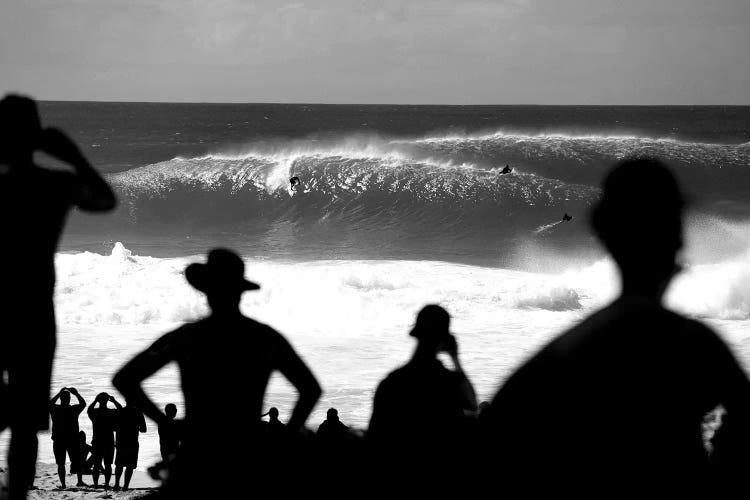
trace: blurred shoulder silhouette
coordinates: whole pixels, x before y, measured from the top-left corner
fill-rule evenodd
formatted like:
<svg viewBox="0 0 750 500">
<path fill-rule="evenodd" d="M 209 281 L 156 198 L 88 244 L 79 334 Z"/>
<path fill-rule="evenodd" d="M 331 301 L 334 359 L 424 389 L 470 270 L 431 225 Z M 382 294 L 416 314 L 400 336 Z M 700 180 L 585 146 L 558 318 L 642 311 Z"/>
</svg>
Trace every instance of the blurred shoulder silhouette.
<svg viewBox="0 0 750 500">
<path fill-rule="evenodd" d="M 446 446 L 459 437 L 466 412 L 474 412 L 477 408 L 475 392 L 459 361 L 457 341 L 450 331 L 450 317 L 446 310 L 436 305 L 427 305 L 420 311 L 410 335 L 418 341 L 411 359 L 403 366 L 390 373 L 378 386 L 374 397 L 373 408 L 367 436 L 378 448 L 385 447 L 393 449 L 414 450 L 420 447 Z M 454 370 L 447 369 L 437 357 L 440 352 L 446 352 L 453 360 Z"/>
<path fill-rule="evenodd" d="M 703 416 L 720 405 L 747 427 L 750 383 L 727 345 L 709 327 L 663 308 L 662 296 L 679 267 L 675 259 L 682 245 L 682 214 L 685 202 L 674 176 L 662 163 L 651 159 L 629 159 L 614 167 L 605 180 L 602 198 L 594 208 L 591 219 L 593 229 L 620 269 L 622 290 L 619 298 L 549 343 L 511 375 L 496 394 L 486 421 L 495 448 L 496 460 L 493 467 L 508 471 L 508 477 L 519 482 L 531 475 L 547 478 L 534 487 L 583 491 L 602 483 L 637 490 L 697 493 L 706 487 L 707 456 L 702 437 Z"/>
<path fill-rule="evenodd" d="M 42 127 L 35 100 L 23 96 L 7 95 L 0 102 L 0 229 L 3 243 L 0 247 L 0 269 L 3 285 L 0 289 L 0 310 L 5 324 L 0 329 L 0 386 L 7 378 L 9 386 L 0 390 L 7 400 L 0 407 L 0 422 L 11 427 L 11 443 L 9 449 L 9 495 L 11 499 L 25 498 L 27 486 L 33 481 L 37 446 L 36 432 L 48 428 L 47 404 L 50 396 L 50 378 L 56 342 L 53 296 L 55 282 L 54 257 L 68 212 L 74 207 L 89 211 L 108 211 L 115 207 L 115 197 L 109 186 L 91 166 L 71 139 L 59 129 Z M 33 161 L 36 152 L 42 152 L 72 167 L 72 171 L 55 171 L 39 167 Z M 24 325 L 22 331 L 15 325 Z"/>
<path fill-rule="evenodd" d="M 185 272 L 188 283 L 206 294 L 211 311 L 210 316 L 183 326 L 159 339 L 149 348 L 127 363 L 114 377 L 113 384 L 151 419 L 161 426 L 168 419 L 143 391 L 142 382 L 169 362 L 176 361 L 180 369 L 185 403 L 184 431 L 179 455 L 180 467 L 175 476 L 176 495 L 199 492 L 209 494 L 201 488 L 231 488 L 219 482 L 191 483 L 191 479 L 205 476 L 219 478 L 224 476 L 227 463 L 241 471 L 252 455 L 247 451 L 256 448 L 262 437 L 262 426 L 259 417 L 270 375 L 278 369 L 298 391 L 299 396 L 287 425 L 288 432 L 295 433 L 302 428 L 322 392 L 314 375 L 283 336 L 270 327 L 246 317 L 241 312 L 239 306 L 243 292 L 261 288 L 244 277 L 244 262 L 236 253 L 225 249 L 214 249 L 209 253 L 207 262 L 188 265 Z M 223 429 L 232 431 L 232 438 L 216 439 L 214 433 Z M 215 496 L 218 489 L 209 493 Z"/>
</svg>

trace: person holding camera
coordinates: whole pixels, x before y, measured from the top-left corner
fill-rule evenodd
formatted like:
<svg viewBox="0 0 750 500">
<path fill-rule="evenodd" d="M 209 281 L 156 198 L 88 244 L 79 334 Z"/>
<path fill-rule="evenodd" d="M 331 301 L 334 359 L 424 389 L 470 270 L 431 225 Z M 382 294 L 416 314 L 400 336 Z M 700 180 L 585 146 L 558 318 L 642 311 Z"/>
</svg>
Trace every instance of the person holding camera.
<svg viewBox="0 0 750 500">
<path fill-rule="evenodd" d="M 53 451 L 58 469 L 58 474 L 62 489 L 66 488 L 65 472 L 66 454 L 77 471 L 78 486 L 85 486 L 82 477 L 82 471 L 80 467 L 79 439 L 78 435 L 79 429 L 78 417 L 86 406 L 86 402 L 80 395 L 76 389 L 63 387 L 49 402 L 49 411 L 52 421 L 52 429 Z M 77 404 L 71 404 L 71 394 L 77 398 Z"/>
<path fill-rule="evenodd" d="M 9 95 L 0 100 L 0 236 L 0 273 L 3 285 L 0 289 L 0 317 L 4 318 L 0 331 L 0 425 L 0 430 L 10 426 L 11 436 L 8 457 L 8 484 L 10 500 L 25 499 L 28 488 L 34 481 L 38 444 L 37 433 L 49 427 L 48 408 L 53 358 L 56 346 L 56 329 L 53 301 L 55 282 L 54 257 L 67 215 L 75 207 L 88 212 L 104 212 L 112 210 L 116 204 L 115 196 L 107 183 L 93 168 L 72 140 L 59 129 L 42 127 L 35 101 L 27 97 Z M 35 153 L 42 153 L 72 167 L 72 171 L 53 170 L 39 167 L 34 160 Z"/>
<path fill-rule="evenodd" d="M 389 374 L 379 385 L 374 396 L 373 409 L 367 436 L 370 441 L 382 449 L 395 447 L 413 451 L 429 449 L 436 444 L 447 446 L 460 440 L 467 414 L 475 412 L 477 408 L 476 394 L 470 381 L 464 372 L 459 359 L 457 341 L 450 331 L 450 316 L 446 310 L 437 305 L 427 305 L 418 314 L 415 325 L 409 334 L 417 340 L 417 346 L 409 362 Z M 454 370 L 447 369 L 437 357 L 442 351 L 451 358 Z"/>
<path fill-rule="evenodd" d="M 112 472 L 112 466 L 115 450 L 115 431 L 119 423 L 122 406 L 114 397 L 105 392 L 98 394 L 94 402 L 89 407 L 87 412 L 92 423 L 92 476 L 94 487 L 98 487 L 100 472 L 104 472 L 105 483 L 104 487 L 108 490 Z M 109 401 L 113 404 L 115 408 L 108 408 Z"/>
</svg>

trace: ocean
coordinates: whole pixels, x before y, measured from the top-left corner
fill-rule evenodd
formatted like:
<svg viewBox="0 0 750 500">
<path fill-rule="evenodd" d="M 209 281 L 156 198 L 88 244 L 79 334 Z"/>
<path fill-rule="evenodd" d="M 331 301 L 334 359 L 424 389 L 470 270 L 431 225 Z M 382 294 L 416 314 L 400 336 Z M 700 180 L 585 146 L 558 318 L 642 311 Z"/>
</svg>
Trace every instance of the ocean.
<svg viewBox="0 0 750 500">
<path fill-rule="evenodd" d="M 112 391 L 111 376 L 128 358 L 177 325 L 200 317 L 208 311 L 203 297 L 186 283 L 182 271 L 188 263 L 204 260 L 206 250 L 219 245 L 237 250 L 245 258 L 247 277 L 261 284 L 261 290 L 244 294 L 243 312 L 276 328 L 288 338 L 318 377 L 326 392 L 308 424 L 315 429 L 333 406 L 346 424 L 365 429 L 377 381 L 409 358 L 414 344 L 408 333 L 418 310 L 427 303 L 439 303 L 451 313 L 463 363 L 482 400 L 490 399 L 503 379 L 541 344 L 615 297 L 619 285 L 615 269 L 588 229 L 587 212 L 600 195 L 599 184 L 611 165 L 632 153 L 657 156 L 672 166 L 692 202 L 686 220 L 685 272 L 676 279 L 667 296 L 668 306 L 713 326 L 733 347 L 740 360 L 750 369 L 750 107 L 480 106 L 365 106 L 283 104 L 185 104 L 42 102 L 43 123 L 66 129 L 117 191 L 120 203 L 116 213 L 100 216 L 72 213 L 57 258 L 56 311 L 59 331 L 53 390 L 74 385 L 89 403 L 99 391 Z M 176 367 L 167 367 L 149 382 L 148 391 L 161 406 L 174 401 L 183 410 Z M 283 379 L 273 379 L 265 405 L 279 407 L 282 420 L 288 417 L 296 394 Z M 141 469 L 158 459 L 158 437 L 152 424 L 141 438 Z M 49 434 L 40 435 L 40 462 L 53 462 Z M 305 191 L 291 197 L 287 189 L 290 176 L 301 178 Z M 214 429 L 220 440 L 242 429 Z M 90 422 L 84 413 L 79 421 L 90 437 Z M 511 174 L 500 173 L 506 164 L 514 168 Z M 562 223 L 565 212 L 574 218 Z"/>
</svg>

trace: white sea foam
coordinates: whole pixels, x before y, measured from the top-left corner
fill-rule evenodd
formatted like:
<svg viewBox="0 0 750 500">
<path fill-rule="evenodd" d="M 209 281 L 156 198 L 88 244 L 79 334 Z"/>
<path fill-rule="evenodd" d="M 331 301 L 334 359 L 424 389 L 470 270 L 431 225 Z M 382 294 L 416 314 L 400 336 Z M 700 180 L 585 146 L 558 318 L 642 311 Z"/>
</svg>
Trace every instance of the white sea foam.
<svg viewBox="0 0 750 500">
<path fill-rule="evenodd" d="M 242 306 L 275 323 L 286 323 L 290 306 L 299 314 L 337 317 L 318 327 L 321 331 L 351 331 L 354 325 L 348 324 L 342 315 L 354 318 L 381 317 L 404 323 L 426 302 L 441 302 L 461 315 L 469 326 L 480 317 L 497 314 L 493 310 L 540 309 L 553 311 L 586 309 L 611 299 L 616 291 L 617 278 L 612 265 L 606 260 L 556 274 L 545 274 L 436 262 L 414 261 L 331 261 L 293 262 L 247 259 L 248 273 L 264 286 L 260 292 L 246 295 Z M 62 325 L 129 325 L 177 323 L 193 319 L 207 311 L 202 296 L 188 285 L 182 273 L 185 266 L 201 257 L 161 258 L 134 255 L 118 242 L 110 255 L 87 253 L 57 255 L 58 281 L 56 299 L 58 322 Z M 720 319 L 750 319 L 750 251 L 722 262 L 692 266 L 673 283 L 667 302 L 674 308 L 693 316 Z"/>
</svg>

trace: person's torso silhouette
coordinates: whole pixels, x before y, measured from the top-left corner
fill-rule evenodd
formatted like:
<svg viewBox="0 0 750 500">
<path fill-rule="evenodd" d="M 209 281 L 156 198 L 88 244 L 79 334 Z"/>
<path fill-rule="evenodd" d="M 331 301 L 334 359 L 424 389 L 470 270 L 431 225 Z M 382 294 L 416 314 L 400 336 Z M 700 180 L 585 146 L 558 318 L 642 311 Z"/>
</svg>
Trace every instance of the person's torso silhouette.
<svg viewBox="0 0 750 500">
<path fill-rule="evenodd" d="M 408 363 L 390 373 L 379 385 L 374 396 L 373 411 L 368 430 L 368 439 L 375 442 L 393 444 L 403 448 L 444 446 L 457 439 L 460 433 L 465 411 L 476 411 L 476 398 L 472 387 L 459 363 L 455 338 L 448 332 L 449 316 L 442 307 L 431 305 L 422 309 L 418 315 L 416 325 L 411 334 L 419 340 L 413 357 Z M 440 351 L 446 351 L 453 357 L 456 370 L 448 370 L 436 356 Z"/>
<path fill-rule="evenodd" d="M 37 448 L 36 432 L 49 428 L 47 403 L 49 399 L 51 372 L 56 343 L 56 334 L 53 299 L 55 281 L 54 256 L 67 214 L 73 206 L 89 211 L 109 211 L 116 205 L 115 196 L 107 184 L 91 166 L 71 139 L 61 131 L 51 128 L 42 128 L 35 101 L 22 96 L 8 95 L 0 101 L 0 233 L 2 237 L 0 248 L 0 316 L 4 324 L 0 327 L 0 393 L 4 399 L 0 423 L 11 427 L 11 444 L 9 448 L 9 495 L 12 500 L 25 498 L 28 485 L 33 483 Z M 43 152 L 71 166 L 73 171 L 55 172 L 41 168 L 34 163 L 34 152 Z"/>
<path fill-rule="evenodd" d="M 146 423 L 143 415 L 138 409 L 131 405 L 126 405 L 119 413 L 116 428 L 116 448 L 135 447 L 136 449 L 139 445 L 139 433 L 145 432 Z"/>
<path fill-rule="evenodd" d="M 548 479 L 534 484 L 541 488 L 564 485 L 566 491 L 594 490 L 597 484 L 618 484 L 636 490 L 648 485 L 651 491 L 700 492 L 706 485 L 708 457 L 703 445 L 702 426 L 704 415 L 720 404 L 742 416 L 750 416 L 750 382 L 725 343 L 708 327 L 663 308 L 661 302 L 664 291 L 679 268 L 674 261 L 682 243 L 681 217 L 683 200 L 672 174 L 657 161 L 636 159 L 625 161 L 608 175 L 602 199 L 593 211 L 593 227 L 613 257 L 622 275 L 622 294 L 618 299 L 549 343 L 511 375 L 495 395 L 488 418 L 484 420 L 502 470 L 509 471 L 509 480 L 520 481 L 531 473 Z M 637 203 L 632 202 L 634 193 L 638 193 Z"/>
<path fill-rule="evenodd" d="M 239 308 L 241 293 L 261 288 L 244 278 L 244 264 L 238 255 L 224 248 L 210 251 L 207 264 L 191 264 L 186 270 L 186 277 L 193 286 L 206 293 L 212 312 L 209 317 L 183 326 L 165 335 L 123 367 L 114 377 L 113 384 L 159 425 L 168 419 L 143 392 L 140 382 L 168 363 L 175 361 L 179 367 L 185 405 L 185 416 L 179 454 L 178 496 L 197 486 L 207 493 L 206 489 L 226 487 L 219 483 L 193 484 L 199 474 L 217 478 L 224 470 L 227 463 L 256 473 L 255 461 L 263 437 L 260 416 L 267 385 L 272 372 L 278 370 L 298 391 L 299 397 L 286 428 L 293 434 L 301 428 L 322 391 L 312 373 L 284 337 L 270 327 L 242 315 Z M 231 438 L 217 439 L 216 432 L 231 431 Z"/>
</svg>

